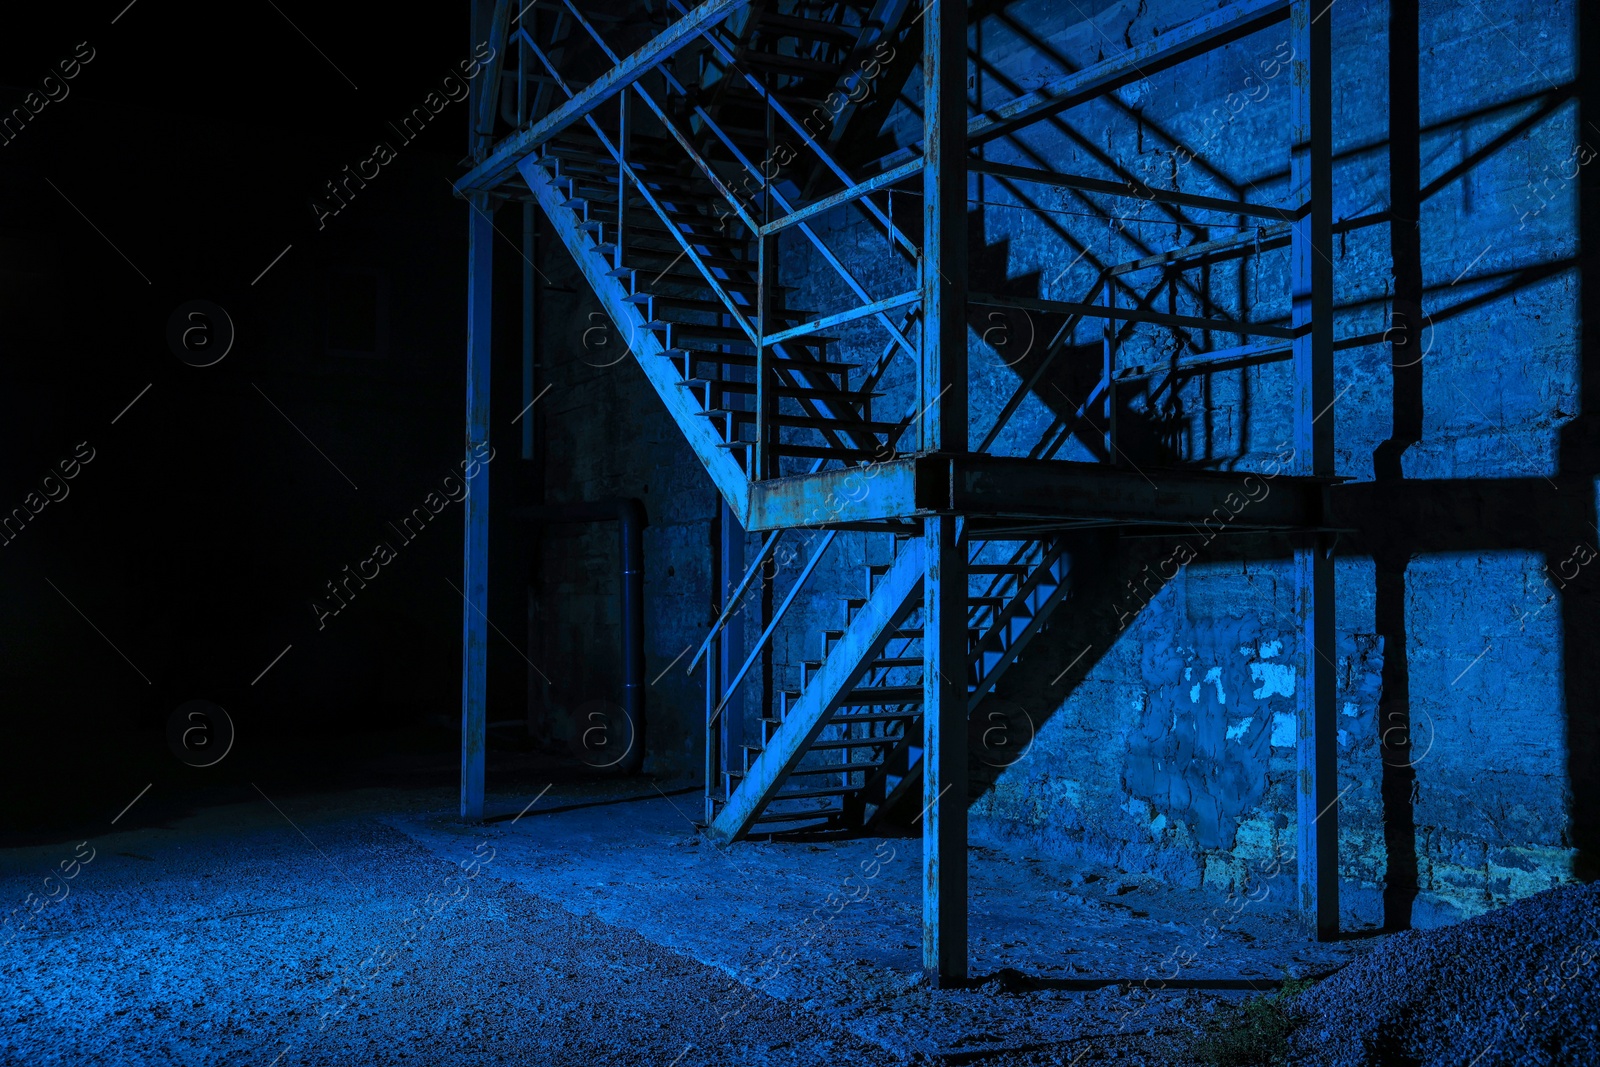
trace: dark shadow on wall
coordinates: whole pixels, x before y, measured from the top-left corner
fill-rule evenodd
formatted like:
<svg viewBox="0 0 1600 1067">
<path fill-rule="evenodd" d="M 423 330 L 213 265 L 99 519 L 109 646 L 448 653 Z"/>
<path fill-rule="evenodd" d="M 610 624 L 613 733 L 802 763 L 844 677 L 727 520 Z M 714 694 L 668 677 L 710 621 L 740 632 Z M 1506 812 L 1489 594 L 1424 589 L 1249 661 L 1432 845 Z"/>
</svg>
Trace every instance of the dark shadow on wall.
<svg viewBox="0 0 1600 1067">
<path fill-rule="evenodd" d="M 1586 883 L 1600 877 L 1600 692 L 1600 666 L 1596 663 L 1600 640 L 1596 597 L 1592 575 L 1588 581 L 1568 584 L 1561 597 L 1567 727 L 1567 770 L 1571 796 L 1571 844 L 1579 851 L 1574 873 Z M 1572 517 L 1582 523 L 1571 528 L 1576 543 L 1594 544 L 1594 476 L 1600 469 L 1600 349 L 1590 325 L 1600 321 L 1600 174 L 1594 166 L 1580 170 L 1577 197 L 1580 275 L 1580 416 L 1561 429 L 1558 476 L 1583 510 Z M 1594 60 L 1600 50 L 1600 14 L 1590 5 L 1579 5 L 1577 40 L 1580 143 L 1600 144 L 1600 68 Z M 1572 548 L 1562 543 L 1555 551 L 1567 554 Z M 1564 554 L 1546 560 L 1565 560 Z"/>
<path fill-rule="evenodd" d="M 1392 420 L 1390 437 L 1379 445 L 1373 457 L 1376 482 L 1402 492 L 1404 451 L 1421 439 L 1423 420 L 1423 280 L 1420 217 L 1419 21 L 1417 0 L 1392 0 L 1390 7 L 1389 101 L 1390 238 L 1394 289 L 1390 345 L 1392 376 Z M 1379 703 L 1380 790 L 1387 869 L 1383 889 L 1384 929 L 1408 929 L 1419 886 L 1413 798 L 1417 776 L 1413 762 L 1406 619 L 1407 567 L 1413 548 L 1409 528 L 1388 526 L 1375 539 L 1375 624 L 1384 646 L 1383 687 Z"/>
</svg>

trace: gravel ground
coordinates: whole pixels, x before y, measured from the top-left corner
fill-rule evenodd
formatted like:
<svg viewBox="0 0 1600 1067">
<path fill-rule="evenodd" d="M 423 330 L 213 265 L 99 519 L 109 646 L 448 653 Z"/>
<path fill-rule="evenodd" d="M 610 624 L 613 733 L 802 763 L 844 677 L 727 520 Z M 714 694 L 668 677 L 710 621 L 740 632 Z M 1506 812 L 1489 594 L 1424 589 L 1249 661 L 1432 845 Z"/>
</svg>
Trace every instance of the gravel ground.
<svg viewBox="0 0 1600 1067">
<path fill-rule="evenodd" d="M 625 798 L 563 785 L 521 819 L 468 828 L 452 820 L 452 790 L 368 790 L 223 804 L 156 826 L 65 843 L 0 851 L 0 903 L 17 907 L 0 932 L 0 1064 L 420 1064 L 870 1065 L 907 1063 L 1179 1065 L 1203 1024 L 1277 975 L 1338 972 L 1297 998 L 1296 1065 L 1600 1065 L 1600 887 L 1557 889 L 1452 928 L 1320 947 L 1292 934 L 1284 919 L 1245 909 L 1214 944 L 1199 937 L 1216 901 L 1209 895 L 1066 871 L 978 846 L 973 849 L 973 990 L 930 990 L 915 973 L 918 879 L 914 842 L 751 843 L 723 853 L 699 840 L 670 796 Z M 849 873 L 865 871 L 861 900 L 815 918 Z M 1140 982 L 1177 959 L 1172 982 Z"/>
<path fill-rule="evenodd" d="M 577 915 L 492 878 L 492 860 L 469 873 L 370 818 L 318 820 L 285 800 L 305 838 L 270 811 L 212 813 L 178 830 L 149 830 L 92 840 L 93 858 L 74 872 L 69 896 L 42 909 L 0 953 L 0 1064 L 360 1064 L 673 1064 L 888 1064 L 902 1061 L 804 1009 L 742 987 L 719 972 L 593 918 Z M 75 844 L 8 856 L 0 891 L 21 903 L 55 859 L 73 857 Z M 461 861 L 487 858 L 489 849 L 468 848 Z"/>
<path fill-rule="evenodd" d="M 1286 975 L 1325 975 L 1372 945 L 1370 941 L 1318 945 L 1268 900 L 1229 907 L 1219 892 L 1168 888 L 1100 870 L 1020 857 L 1013 848 L 970 847 L 970 967 L 977 989 L 935 991 L 920 980 L 921 872 L 919 839 L 743 842 L 723 850 L 704 841 L 691 823 L 693 797 L 669 797 L 634 784 L 631 799 L 588 807 L 552 792 L 517 822 L 465 828 L 447 810 L 383 816 L 409 837 L 443 857 L 465 854 L 483 836 L 498 850 L 494 874 L 553 904 L 582 911 L 726 973 L 755 989 L 800 1005 L 910 1062 L 1172 1065 L 1218 1003 L 1272 990 Z M 500 810 L 515 815 L 527 801 L 502 798 Z"/>
<path fill-rule="evenodd" d="M 1293 1038 L 1293 1063 L 1329 1067 L 1412 1064 L 1445 1067 L 1544 1067 L 1594 1067 L 1600 1058 L 1600 884 L 1554 889 L 1449 928 L 1401 933 L 1296 999 L 1303 1021 Z"/>
</svg>

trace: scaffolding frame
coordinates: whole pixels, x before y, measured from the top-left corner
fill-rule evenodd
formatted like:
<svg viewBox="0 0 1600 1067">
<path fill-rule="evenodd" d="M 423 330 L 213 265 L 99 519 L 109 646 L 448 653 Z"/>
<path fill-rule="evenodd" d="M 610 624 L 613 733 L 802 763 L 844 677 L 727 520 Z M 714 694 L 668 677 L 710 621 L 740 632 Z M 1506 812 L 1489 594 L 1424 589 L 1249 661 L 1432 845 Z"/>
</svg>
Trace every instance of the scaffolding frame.
<svg viewBox="0 0 1600 1067">
<path fill-rule="evenodd" d="M 1307 0 L 1239 0 L 975 115 L 967 113 L 968 5 L 960 0 L 882 0 L 846 35 L 775 5 L 736 0 L 654 3 L 650 39 L 623 55 L 599 28 L 610 6 L 598 0 L 474 0 L 474 38 L 494 47 L 472 99 L 471 168 L 455 185 L 469 208 L 466 449 L 488 440 L 494 212 L 506 200 L 523 202 L 523 413 L 536 397 L 534 214 L 564 243 L 724 499 L 720 572 L 724 609 L 694 659 L 706 672 L 706 825 L 728 841 L 747 832 L 805 757 L 865 679 L 879 677 L 904 707 L 920 704 L 921 737 L 893 737 L 902 760 L 920 744 L 924 970 L 940 985 L 967 981 L 967 716 L 988 659 L 972 656 L 973 578 L 1006 567 L 1020 576 L 989 608 L 992 633 L 1049 610 L 1062 593 L 1043 557 L 1024 564 L 985 564 L 967 548 L 981 537 L 1049 537 L 1052 531 L 1101 525 L 1167 528 L 1207 517 L 1250 473 L 1164 469 L 1162 491 L 1117 462 L 1118 331 L 1137 323 L 1240 334 L 1239 347 L 1202 353 L 1212 361 L 1289 358 L 1293 365 L 1294 461 L 1280 491 L 1250 514 L 1248 529 L 1290 532 L 1303 680 L 1296 692 L 1298 911 L 1319 940 L 1338 935 L 1334 576 L 1328 497 L 1334 476 L 1330 15 Z M 1294 48 L 1289 80 L 1290 195 L 1286 206 L 1252 204 L 985 160 L 971 150 L 1287 19 Z M 1273 223 L 1253 239 L 1290 247 L 1291 319 L 1288 325 L 1154 311 L 1125 280 L 1128 273 L 1242 246 L 1241 237 L 1175 246 L 1104 270 L 1081 302 L 969 293 L 966 212 L 969 175 L 1153 201 L 1172 210 L 1218 211 Z M 778 725 L 759 757 L 735 774 L 736 716 L 722 714 L 781 619 L 788 600 L 747 650 L 735 628 L 738 604 L 786 529 L 871 529 L 899 534 L 902 556 L 869 581 L 862 608 L 889 608 L 876 630 L 858 608 L 813 669 L 805 730 Z M 845 167 L 837 157 L 839 130 L 858 113 L 853 94 L 830 139 L 802 119 L 777 84 L 834 75 L 843 88 L 860 83 L 859 54 L 899 35 L 914 15 L 921 34 L 922 137 L 865 166 Z M 1031 458 L 986 455 L 1000 428 L 1082 321 L 1104 321 L 1103 375 L 1076 415 L 1101 408 L 1106 463 L 1051 459 L 1074 428 L 1061 428 L 1054 446 Z M 967 308 L 1018 308 L 1066 318 L 1043 362 L 974 450 L 970 443 Z M 488 557 L 488 474 L 479 466 L 465 504 L 461 818 L 484 818 Z M 875 296 L 812 224 L 838 210 L 853 211 L 914 265 L 915 285 Z M 793 230 L 856 303 L 824 314 L 787 309 L 775 255 L 779 235 Z M 856 322 L 876 322 L 885 342 L 882 357 L 859 375 L 826 359 L 825 331 Z M 773 146 L 779 128 L 795 139 L 823 193 L 808 198 L 751 155 L 752 140 Z M 920 684 L 908 688 L 876 668 L 902 620 L 921 606 Z M 893 422 L 874 417 L 870 397 L 893 359 L 915 360 L 915 410 Z M 666 295 L 640 273 L 668 261 L 710 299 Z M 891 192 L 921 187 L 921 224 L 909 236 L 895 219 Z M 744 530 L 770 534 L 739 582 Z M 600 55 L 608 66 L 579 80 L 571 55 Z M 756 48 L 763 32 L 800 42 L 786 51 Z M 843 490 L 867 468 L 874 490 L 860 499 Z M 764 116 L 765 131 L 738 127 L 752 108 Z M 533 457 L 532 418 L 522 426 L 524 458 Z M 886 804 L 896 786 L 879 781 L 876 797 Z"/>
</svg>

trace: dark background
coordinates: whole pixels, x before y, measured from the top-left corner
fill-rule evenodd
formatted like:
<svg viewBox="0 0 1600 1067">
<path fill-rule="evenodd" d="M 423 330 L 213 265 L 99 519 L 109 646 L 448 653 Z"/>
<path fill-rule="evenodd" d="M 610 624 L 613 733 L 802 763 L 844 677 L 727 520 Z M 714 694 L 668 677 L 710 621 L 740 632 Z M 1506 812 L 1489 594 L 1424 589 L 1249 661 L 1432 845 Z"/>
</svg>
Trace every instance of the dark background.
<svg viewBox="0 0 1600 1067">
<path fill-rule="evenodd" d="M 123 0 L 4 15 L 0 35 L 0 99 L 7 112 L 87 41 L 95 56 L 0 152 L 0 511 L 9 514 L 83 440 L 95 457 L 0 553 L 0 713 L 5 719 L 0 835 L 22 839 L 108 818 L 149 781 L 160 785 L 129 819 L 154 818 L 198 789 L 245 789 L 259 774 L 323 785 L 388 746 L 451 778 L 459 698 L 461 507 L 452 504 L 410 545 L 387 527 L 423 503 L 461 458 L 467 205 L 447 187 L 467 149 L 467 103 L 452 103 L 409 145 L 392 129 L 472 53 L 466 8 L 441 16 L 349 6 Z M 169 715 L 192 698 L 226 707 L 241 740 L 230 759 L 202 774 L 175 761 L 164 739 Z M 166 343 L 169 316 L 196 298 L 223 306 L 237 331 L 231 352 L 213 367 L 186 366 Z M 386 538 L 399 555 L 319 632 L 311 601 Z M 398 156 L 319 229 L 311 201 L 382 141 Z M 494 483 L 502 503 L 518 472 L 516 428 L 499 418 Z M 518 701 L 525 666 L 502 656 L 491 696 Z M 523 610 L 511 600 L 490 607 L 514 641 Z M 517 250 L 503 242 L 502 284 L 515 285 Z M 515 362 L 496 374 L 510 404 L 517 390 Z M 497 222 L 513 238 L 519 213 L 506 211 Z"/>
</svg>

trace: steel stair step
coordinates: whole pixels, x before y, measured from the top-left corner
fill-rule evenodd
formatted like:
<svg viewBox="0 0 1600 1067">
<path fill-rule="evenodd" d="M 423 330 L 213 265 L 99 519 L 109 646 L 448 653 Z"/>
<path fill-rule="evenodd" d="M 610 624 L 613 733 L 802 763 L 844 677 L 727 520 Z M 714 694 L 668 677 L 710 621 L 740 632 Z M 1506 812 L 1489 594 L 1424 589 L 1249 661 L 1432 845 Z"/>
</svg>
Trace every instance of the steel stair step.
<svg viewBox="0 0 1600 1067">
<path fill-rule="evenodd" d="M 851 689 L 840 702 L 839 707 L 879 706 L 920 703 L 923 697 L 923 690 L 921 686 L 885 686 Z"/>
<path fill-rule="evenodd" d="M 836 712 L 828 721 L 829 726 L 844 724 L 899 721 L 920 718 L 923 712 L 919 708 L 893 713 L 873 713 L 841 715 Z"/>
<path fill-rule="evenodd" d="M 770 416 L 768 420 L 772 425 L 817 429 L 828 429 L 851 432 L 868 433 L 889 433 L 898 428 L 898 424 L 875 422 L 853 419 L 831 419 L 778 413 Z M 697 413 L 706 416 L 732 416 L 737 424 L 755 424 L 757 412 L 740 409 L 714 408 Z"/>
<path fill-rule="evenodd" d="M 763 10 L 758 19 L 759 28 L 780 31 L 772 36 L 796 37 L 803 41 L 813 41 L 826 38 L 847 44 L 855 44 L 860 38 L 861 28 L 846 26 L 831 22 Z"/>
<path fill-rule="evenodd" d="M 880 393 L 868 393 L 779 385 L 772 388 L 776 396 L 856 404 L 884 395 Z M 756 383 L 711 379 L 694 378 L 684 380 L 681 384 L 685 386 L 697 386 L 709 385 L 728 393 L 754 396 L 756 389 Z M 805 361 L 794 360 L 795 365 Z M 809 369 L 797 366 L 796 369 Z"/>
<path fill-rule="evenodd" d="M 851 750 L 858 748 L 891 746 L 905 740 L 905 735 L 880 736 L 873 738 L 847 739 L 837 739 L 814 742 L 807 751 Z M 867 763 L 847 765 L 841 764 L 839 768 L 847 767 L 852 770 Z"/>
<path fill-rule="evenodd" d="M 815 820 L 826 822 L 844 813 L 841 808 L 830 806 L 812 811 L 802 812 L 763 812 L 754 819 L 755 824 L 768 823 L 800 822 Z"/>
<path fill-rule="evenodd" d="M 714 363 L 753 368 L 756 364 L 755 353 L 741 352 L 725 352 L 702 348 L 693 348 L 681 345 L 664 351 L 678 359 L 687 354 L 696 362 Z M 860 368 L 863 364 L 785 356 L 770 356 L 769 365 L 830 374 L 840 374 Z M 725 379 L 689 379 L 720 384 L 729 384 Z M 883 395 L 874 392 L 873 396 Z"/>
<path fill-rule="evenodd" d="M 860 791 L 861 787 L 841 787 L 810 789 L 793 792 L 779 792 L 772 795 L 768 802 L 770 804 L 786 801 L 817 799 L 849 796 Z"/>
<path fill-rule="evenodd" d="M 789 777 L 805 776 L 810 777 L 834 774 L 842 774 L 875 769 L 884 765 L 883 760 L 842 763 L 821 766 L 801 766 L 789 772 Z M 814 744 L 808 748 L 808 752 L 820 750 L 825 746 Z"/>
</svg>

